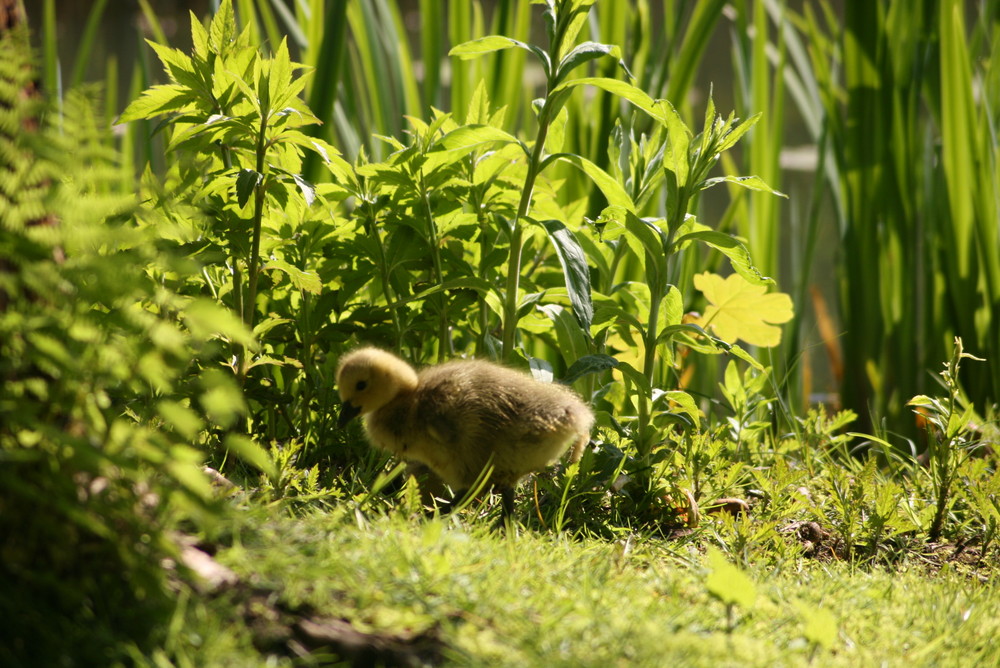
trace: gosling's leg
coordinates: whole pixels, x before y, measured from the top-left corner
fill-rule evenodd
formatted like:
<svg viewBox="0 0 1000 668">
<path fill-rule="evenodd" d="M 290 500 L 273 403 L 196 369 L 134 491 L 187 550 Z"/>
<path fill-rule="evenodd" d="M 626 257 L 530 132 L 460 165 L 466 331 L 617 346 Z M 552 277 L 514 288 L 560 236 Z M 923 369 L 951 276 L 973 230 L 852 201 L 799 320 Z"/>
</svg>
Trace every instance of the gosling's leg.
<svg viewBox="0 0 1000 668">
<path fill-rule="evenodd" d="M 501 497 L 501 515 L 493 527 L 493 531 L 501 531 L 505 533 L 512 527 L 514 527 L 515 520 L 513 515 L 514 511 L 514 491 L 512 487 L 503 487 L 499 489 Z"/>
<path fill-rule="evenodd" d="M 453 498 L 446 504 L 442 508 L 440 512 L 442 516 L 450 514 L 453 511 L 464 501 L 469 492 L 469 488 L 457 490 L 454 494 Z"/>
<path fill-rule="evenodd" d="M 512 487 L 504 487 L 500 489 L 502 504 L 502 518 L 507 519 L 512 518 L 514 510 L 514 491 Z"/>
</svg>

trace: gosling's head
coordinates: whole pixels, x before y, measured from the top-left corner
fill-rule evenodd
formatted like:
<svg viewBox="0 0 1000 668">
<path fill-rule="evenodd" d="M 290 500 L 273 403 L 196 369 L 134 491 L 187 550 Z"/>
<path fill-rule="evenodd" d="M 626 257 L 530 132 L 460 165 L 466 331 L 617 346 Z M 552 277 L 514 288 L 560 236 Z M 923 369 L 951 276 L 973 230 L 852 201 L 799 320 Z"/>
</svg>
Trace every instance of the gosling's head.
<svg viewBox="0 0 1000 668">
<path fill-rule="evenodd" d="M 401 392 L 414 389 L 417 385 L 417 375 L 411 366 L 401 359 L 390 353 L 376 348 L 363 348 L 351 352 L 341 358 L 337 373 L 337 386 L 343 404 L 338 423 L 342 426 L 357 415 L 362 415 L 378 409 L 390 402 Z"/>
</svg>

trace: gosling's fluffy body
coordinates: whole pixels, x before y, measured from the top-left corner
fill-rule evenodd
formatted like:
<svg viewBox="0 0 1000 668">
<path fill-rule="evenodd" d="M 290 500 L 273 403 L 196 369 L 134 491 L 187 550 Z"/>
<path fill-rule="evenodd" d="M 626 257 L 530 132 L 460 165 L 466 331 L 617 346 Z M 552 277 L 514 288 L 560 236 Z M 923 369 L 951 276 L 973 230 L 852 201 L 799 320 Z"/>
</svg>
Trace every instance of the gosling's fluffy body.
<svg viewBox="0 0 1000 668">
<path fill-rule="evenodd" d="M 540 382 L 526 374 L 488 362 L 460 360 L 426 368 L 417 373 L 407 363 L 386 351 L 367 347 L 347 354 L 338 367 L 338 388 L 344 404 L 342 419 L 363 414 L 366 433 L 374 446 L 393 453 L 407 461 L 425 464 L 443 481 L 461 493 L 471 487 L 489 463 L 494 467 L 490 483 L 504 492 L 504 510 L 509 513 L 513 487 L 524 475 L 552 464 L 571 447 L 570 461 L 578 461 L 589 438 L 594 419 L 592 412 L 571 389 L 562 385 Z"/>
</svg>

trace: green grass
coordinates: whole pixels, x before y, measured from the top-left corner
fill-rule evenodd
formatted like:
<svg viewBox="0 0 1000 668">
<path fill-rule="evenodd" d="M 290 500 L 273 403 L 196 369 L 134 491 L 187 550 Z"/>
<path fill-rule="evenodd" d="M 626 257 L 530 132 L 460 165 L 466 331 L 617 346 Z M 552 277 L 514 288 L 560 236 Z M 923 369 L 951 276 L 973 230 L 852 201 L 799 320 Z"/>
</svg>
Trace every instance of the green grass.
<svg viewBox="0 0 1000 668">
<path fill-rule="evenodd" d="M 230 546 L 216 557 L 259 591 L 274 592 L 273 608 L 317 619 L 343 619 L 364 633 L 432 637 L 441 644 L 443 663 L 455 665 L 525 666 L 648 665 L 726 666 L 825 665 L 995 665 L 1000 653 L 994 639 L 1000 630 L 1000 593 L 993 578 L 983 581 L 950 565 L 936 572 L 916 559 L 892 570 L 854 568 L 848 563 L 799 558 L 776 566 L 760 554 L 746 570 L 756 591 L 752 604 L 736 608 L 731 629 L 724 604 L 709 592 L 710 569 L 700 550 L 687 539 L 666 540 L 635 533 L 613 542 L 526 531 L 508 537 L 487 532 L 488 524 L 407 520 L 394 516 L 363 519 L 344 509 L 297 518 L 245 516 Z M 239 619 L 229 639 L 196 638 L 194 626 L 185 630 L 191 643 L 203 643 L 192 657 L 198 664 L 220 641 L 231 647 L 246 646 L 248 630 Z M 239 607 L 230 597 L 228 605 L 211 604 L 212 626 L 223 629 Z"/>
</svg>

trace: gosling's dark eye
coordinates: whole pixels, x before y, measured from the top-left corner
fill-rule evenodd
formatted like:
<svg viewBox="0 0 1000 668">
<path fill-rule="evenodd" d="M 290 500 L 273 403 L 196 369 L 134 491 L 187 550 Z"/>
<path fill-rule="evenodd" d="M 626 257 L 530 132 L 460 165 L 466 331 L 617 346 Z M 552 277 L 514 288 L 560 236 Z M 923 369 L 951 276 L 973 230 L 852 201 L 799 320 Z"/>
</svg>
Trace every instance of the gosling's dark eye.
<svg viewBox="0 0 1000 668">
<path fill-rule="evenodd" d="M 359 391 L 363 391 L 367 386 L 367 382 L 363 380 L 361 380 L 356 383 L 356 390 Z"/>
</svg>

